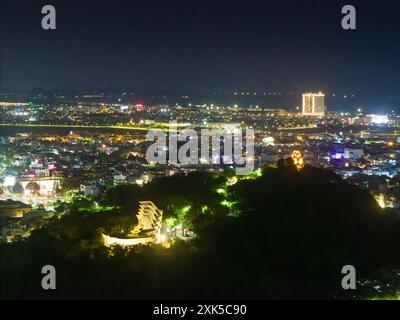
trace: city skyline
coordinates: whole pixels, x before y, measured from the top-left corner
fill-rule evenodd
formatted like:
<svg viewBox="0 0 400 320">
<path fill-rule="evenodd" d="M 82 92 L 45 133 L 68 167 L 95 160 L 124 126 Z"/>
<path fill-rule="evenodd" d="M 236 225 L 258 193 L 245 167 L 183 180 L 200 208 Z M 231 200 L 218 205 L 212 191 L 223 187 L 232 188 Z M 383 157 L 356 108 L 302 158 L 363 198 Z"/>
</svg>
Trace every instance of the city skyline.
<svg viewBox="0 0 400 320">
<path fill-rule="evenodd" d="M 286 92 L 278 90 L 251 91 L 217 92 L 202 94 L 191 94 L 187 92 L 161 92 L 125 91 L 119 90 L 115 91 L 107 90 L 35 90 L 33 91 L 6 91 L 0 92 L 0 100 L 2 104 L 13 103 L 28 104 L 30 103 L 41 104 L 61 102 L 68 103 L 114 103 L 123 105 L 130 104 L 161 104 L 186 106 L 195 105 L 213 105 L 230 106 L 237 105 L 247 108 L 252 108 L 258 106 L 262 108 L 282 108 L 288 110 L 295 110 L 302 107 L 302 100 L 301 96 L 305 92 Z M 361 108 L 364 112 L 380 114 L 387 114 L 399 111 L 397 100 L 392 96 L 360 95 L 349 92 L 327 92 L 324 90 L 316 90 L 316 92 L 324 91 L 325 97 L 325 105 L 330 112 L 354 112 Z"/>
</svg>

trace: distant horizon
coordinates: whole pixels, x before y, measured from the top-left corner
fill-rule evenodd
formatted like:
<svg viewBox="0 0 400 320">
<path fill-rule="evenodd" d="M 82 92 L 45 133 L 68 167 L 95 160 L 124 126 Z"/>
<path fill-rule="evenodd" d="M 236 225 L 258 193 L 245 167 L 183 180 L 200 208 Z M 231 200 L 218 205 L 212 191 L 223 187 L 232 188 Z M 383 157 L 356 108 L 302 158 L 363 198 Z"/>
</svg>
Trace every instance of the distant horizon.
<svg viewBox="0 0 400 320">
<path fill-rule="evenodd" d="M 41 97 L 40 99 L 52 102 L 63 101 L 63 99 L 86 99 L 88 103 L 92 103 L 106 101 L 110 103 L 167 104 L 171 105 L 178 104 L 184 105 L 191 104 L 217 104 L 225 106 L 237 104 L 243 107 L 254 107 L 258 105 L 264 108 L 273 108 L 292 109 L 301 106 L 301 94 L 308 92 L 321 92 L 325 94 L 325 103 L 329 111 L 342 112 L 353 112 L 360 108 L 367 112 L 374 113 L 389 113 L 393 111 L 400 112 L 400 96 L 394 95 L 392 96 L 383 94 L 379 95 L 370 93 L 365 95 L 360 94 L 328 92 L 322 89 L 318 90 L 296 91 L 285 92 L 279 90 L 256 92 L 251 90 L 244 92 L 239 91 L 233 92 L 227 92 L 189 93 L 184 91 L 132 90 L 115 89 L 99 90 L 94 89 L 90 90 L 64 90 L 60 89 L 54 90 L 41 90 L 37 89 L 24 91 L 0 90 L 0 100 L 20 102 L 26 102 L 38 95 L 52 95 L 52 97 Z M 83 97 L 83 95 L 97 95 L 104 94 L 104 97 Z"/>
</svg>

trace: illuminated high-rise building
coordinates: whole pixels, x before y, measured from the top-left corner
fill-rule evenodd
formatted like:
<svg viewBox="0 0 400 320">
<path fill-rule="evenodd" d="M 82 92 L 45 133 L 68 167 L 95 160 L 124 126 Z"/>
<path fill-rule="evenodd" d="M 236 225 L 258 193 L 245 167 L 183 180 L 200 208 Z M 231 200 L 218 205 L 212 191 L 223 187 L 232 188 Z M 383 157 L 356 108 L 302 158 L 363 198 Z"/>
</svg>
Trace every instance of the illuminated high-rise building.
<svg viewBox="0 0 400 320">
<path fill-rule="evenodd" d="M 302 115 L 307 116 L 324 116 L 326 111 L 325 103 L 324 102 L 325 96 L 323 93 L 319 92 L 320 93 L 307 93 L 303 94 L 302 113 Z"/>
</svg>

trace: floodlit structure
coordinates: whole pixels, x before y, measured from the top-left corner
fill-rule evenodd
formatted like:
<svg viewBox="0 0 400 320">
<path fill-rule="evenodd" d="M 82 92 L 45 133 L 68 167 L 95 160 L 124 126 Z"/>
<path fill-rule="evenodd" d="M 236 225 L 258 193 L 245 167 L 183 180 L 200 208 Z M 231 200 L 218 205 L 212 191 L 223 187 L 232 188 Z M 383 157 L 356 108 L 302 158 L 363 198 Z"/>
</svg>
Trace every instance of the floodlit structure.
<svg viewBox="0 0 400 320">
<path fill-rule="evenodd" d="M 153 202 L 149 201 L 140 201 L 139 204 L 139 210 L 137 215 L 138 223 L 137 225 L 128 236 L 127 238 L 117 238 L 102 234 L 105 246 L 111 247 L 116 245 L 125 247 L 126 246 L 132 246 L 140 244 L 159 243 L 161 242 L 161 236 L 162 218 L 163 214 L 162 210 L 158 209 Z"/>
<path fill-rule="evenodd" d="M 291 157 L 293 160 L 294 165 L 298 168 L 296 169 L 302 169 L 304 166 L 304 160 L 302 154 L 299 150 L 294 150 L 291 155 Z"/>
<path fill-rule="evenodd" d="M 302 106 L 302 115 L 305 116 L 324 116 L 326 111 L 325 102 L 324 103 L 325 95 L 321 92 L 317 93 L 306 93 L 302 95 L 303 99 Z"/>
<path fill-rule="evenodd" d="M 33 184 L 37 185 L 38 189 L 36 190 L 38 195 L 42 196 L 46 196 L 51 195 L 57 192 L 57 189 L 60 188 L 60 185 L 62 178 L 58 177 L 42 177 L 34 176 L 32 177 L 21 177 L 20 182 L 25 191 L 25 193 L 27 196 L 32 194 L 32 188 L 29 187 L 33 185 Z"/>
<path fill-rule="evenodd" d="M 25 196 L 25 200 L 29 201 L 29 200 L 33 195 L 45 198 L 50 198 L 54 196 L 57 192 L 60 187 L 61 182 L 62 178 L 54 176 L 38 176 L 34 174 L 30 174 L 22 177 L 10 176 L 5 176 L 3 185 L 14 192 Z"/>
</svg>

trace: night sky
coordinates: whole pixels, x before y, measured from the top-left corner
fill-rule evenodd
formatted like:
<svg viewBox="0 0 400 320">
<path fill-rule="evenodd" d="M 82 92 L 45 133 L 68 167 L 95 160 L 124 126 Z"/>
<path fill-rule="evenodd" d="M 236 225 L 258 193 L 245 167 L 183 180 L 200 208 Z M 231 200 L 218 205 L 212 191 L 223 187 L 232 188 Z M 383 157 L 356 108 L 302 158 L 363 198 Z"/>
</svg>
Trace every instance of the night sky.
<svg viewBox="0 0 400 320">
<path fill-rule="evenodd" d="M 1 0 L 0 72 L 1 70 L 1 90 L 61 89 L 94 90 L 114 89 L 131 90 L 178 90 L 197 93 L 208 92 L 281 90 L 286 91 L 321 90 L 329 92 L 342 92 L 374 96 L 399 96 L 400 72 L 400 5 L 395 1 L 278 0 L 244 1 L 207 0 L 203 1 L 181 0 L 104 1 L 52 0 L 41 1 Z M 41 6 L 52 3 L 57 9 L 57 31 L 45 31 L 41 29 Z M 357 31 L 341 30 L 341 6 L 352 3 L 357 8 Z"/>
</svg>

